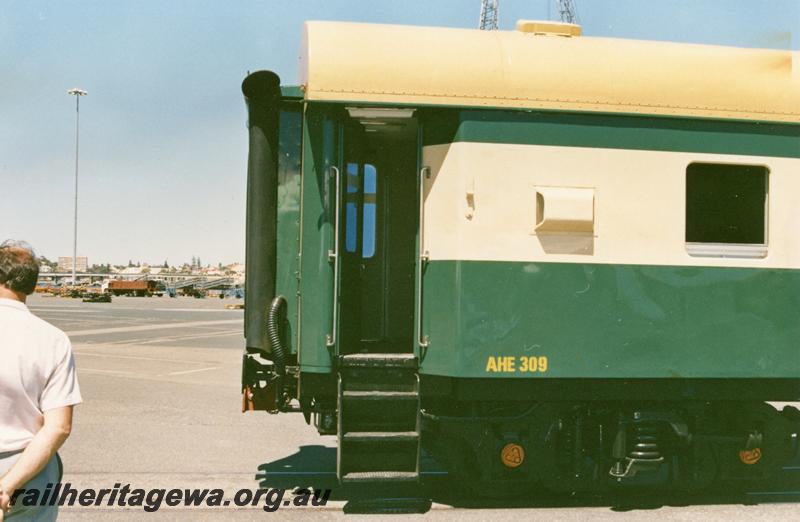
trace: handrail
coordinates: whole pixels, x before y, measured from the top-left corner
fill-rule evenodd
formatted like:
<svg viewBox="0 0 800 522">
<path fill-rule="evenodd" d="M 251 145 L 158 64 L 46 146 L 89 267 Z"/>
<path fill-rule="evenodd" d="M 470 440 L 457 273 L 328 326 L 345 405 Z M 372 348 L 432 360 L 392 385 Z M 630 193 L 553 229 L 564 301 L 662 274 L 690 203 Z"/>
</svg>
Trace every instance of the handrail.
<svg viewBox="0 0 800 522">
<path fill-rule="evenodd" d="M 422 348 L 427 348 L 429 344 L 428 336 L 422 334 L 423 326 L 422 306 L 423 302 L 423 272 L 424 266 L 428 261 L 428 253 L 424 249 L 424 180 L 430 176 L 430 168 L 426 166 L 420 169 L 419 186 L 419 244 L 418 246 L 419 252 L 417 267 L 417 339 L 418 345 Z"/>
<path fill-rule="evenodd" d="M 341 187 L 340 172 L 336 166 L 330 166 L 330 173 L 335 176 L 334 232 L 334 248 L 328 250 L 328 261 L 333 263 L 333 279 L 332 318 L 331 333 L 326 336 L 326 344 L 329 348 L 335 346 L 336 342 L 338 315 L 338 296 L 339 274 L 339 244 L 340 222 Z"/>
</svg>

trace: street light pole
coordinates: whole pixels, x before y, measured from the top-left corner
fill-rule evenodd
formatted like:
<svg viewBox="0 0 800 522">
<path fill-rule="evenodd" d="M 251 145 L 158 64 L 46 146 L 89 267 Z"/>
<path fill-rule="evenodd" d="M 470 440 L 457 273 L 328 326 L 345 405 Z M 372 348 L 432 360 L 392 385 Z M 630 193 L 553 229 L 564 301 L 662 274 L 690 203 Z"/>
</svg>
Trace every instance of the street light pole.
<svg viewBox="0 0 800 522">
<path fill-rule="evenodd" d="M 67 93 L 76 97 L 76 131 L 75 154 L 75 175 L 74 198 L 74 218 L 73 241 L 73 253 L 72 276 L 72 283 L 74 287 L 77 283 L 76 275 L 77 261 L 77 231 L 78 209 L 78 183 L 79 161 L 79 103 L 80 97 L 88 94 L 87 91 L 77 88 L 72 88 Z"/>
</svg>

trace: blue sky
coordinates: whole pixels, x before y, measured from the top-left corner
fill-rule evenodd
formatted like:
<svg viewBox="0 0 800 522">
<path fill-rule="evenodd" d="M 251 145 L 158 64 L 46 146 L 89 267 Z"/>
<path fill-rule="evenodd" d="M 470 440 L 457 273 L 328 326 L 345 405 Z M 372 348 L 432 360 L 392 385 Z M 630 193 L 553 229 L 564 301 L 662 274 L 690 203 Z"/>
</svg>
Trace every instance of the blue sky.
<svg viewBox="0 0 800 522">
<path fill-rule="evenodd" d="M 0 0 L 0 77 L 5 93 L 0 99 L 0 238 L 26 239 L 46 256 L 71 255 L 75 103 L 65 90 L 77 85 L 90 92 L 81 102 L 81 138 L 79 255 L 88 255 L 90 263 L 140 261 L 179 263 L 198 255 L 206 263 L 242 261 L 244 254 L 244 222 L 246 151 L 245 111 L 239 85 L 248 70 L 273 69 L 287 85 L 296 82 L 300 35 L 304 19 L 341 20 L 475 28 L 479 15 L 480 0 L 328 1 L 70 1 Z M 800 0 L 575 0 L 585 35 L 679 41 L 786 49 L 800 49 Z M 517 18 L 557 18 L 555 0 L 500 0 L 500 29 L 512 29 Z"/>
</svg>

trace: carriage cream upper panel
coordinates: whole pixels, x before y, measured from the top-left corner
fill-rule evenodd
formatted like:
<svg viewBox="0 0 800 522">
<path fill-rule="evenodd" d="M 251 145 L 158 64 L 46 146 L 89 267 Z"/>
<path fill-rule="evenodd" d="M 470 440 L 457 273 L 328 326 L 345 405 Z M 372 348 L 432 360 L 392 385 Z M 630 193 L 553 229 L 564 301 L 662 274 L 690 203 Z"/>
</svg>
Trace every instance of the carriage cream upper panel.
<svg viewBox="0 0 800 522">
<path fill-rule="evenodd" d="M 328 22 L 306 22 L 301 57 L 301 80 L 308 100 L 553 109 L 711 117 L 771 121 L 800 122 L 800 52 L 602 38 L 538 36 L 514 31 L 485 31 L 462 29 Z"/>
<path fill-rule="evenodd" d="M 424 183 L 423 247 L 431 261 L 449 260 L 688 266 L 750 267 L 800 269 L 800 243 L 796 240 L 800 219 L 800 159 L 696 153 L 532 145 L 459 142 L 423 147 L 423 164 L 430 167 L 431 176 Z M 769 169 L 767 257 L 753 259 L 691 256 L 686 249 L 686 168 L 693 163 L 715 163 L 765 166 Z M 591 232 L 543 234 L 537 229 L 537 194 L 544 187 L 592 190 L 594 208 Z"/>
</svg>

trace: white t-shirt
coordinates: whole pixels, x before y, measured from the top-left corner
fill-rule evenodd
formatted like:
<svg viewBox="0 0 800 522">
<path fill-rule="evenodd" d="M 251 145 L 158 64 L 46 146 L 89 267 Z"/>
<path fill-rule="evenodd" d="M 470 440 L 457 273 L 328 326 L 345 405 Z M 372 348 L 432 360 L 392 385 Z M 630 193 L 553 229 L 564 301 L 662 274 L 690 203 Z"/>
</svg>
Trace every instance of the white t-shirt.
<svg viewBox="0 0 800 522">
<path fill-rule="evenodd" d="M 43 425 L 43 411 L 82 403 L 70 341 L 64 332 L 32 314 L 24 304 L 15 300 L 0 298 L 0 453 L 24 449 Z"/>
</svg>

